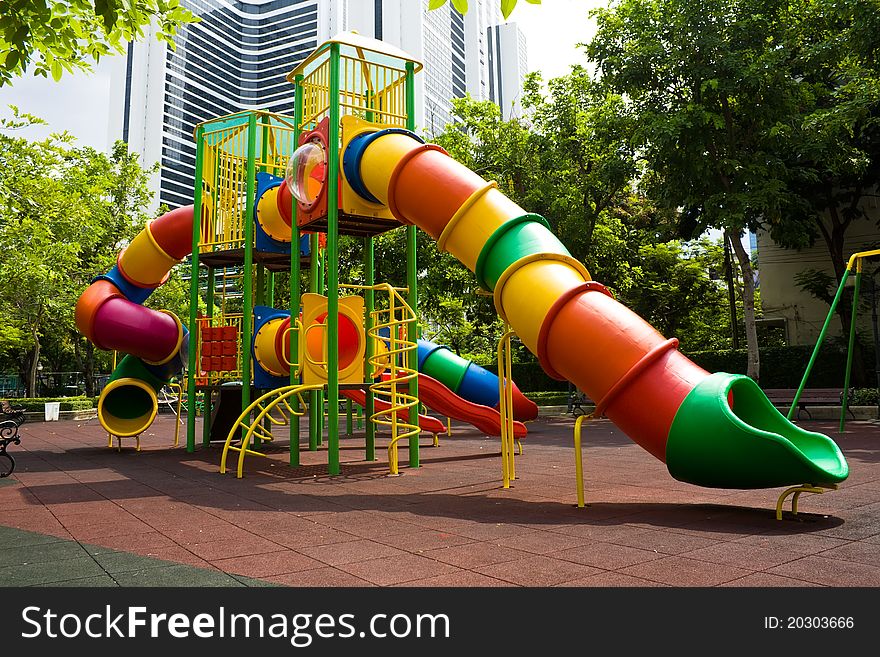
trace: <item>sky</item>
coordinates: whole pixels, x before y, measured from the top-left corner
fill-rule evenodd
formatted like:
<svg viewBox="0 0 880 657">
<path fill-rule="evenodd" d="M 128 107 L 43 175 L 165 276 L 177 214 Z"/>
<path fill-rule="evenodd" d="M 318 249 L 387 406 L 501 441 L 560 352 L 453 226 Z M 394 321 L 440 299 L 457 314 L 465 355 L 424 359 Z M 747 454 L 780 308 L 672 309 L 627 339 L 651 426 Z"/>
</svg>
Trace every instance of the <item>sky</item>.
<svg viewBox="0 0 880 657">
<path fill-rule="evenodd" d="M 508 22 L 515 22 L 527 38 L 529 70 L 540 70 L 545 80 L 566 74 L 572 64 L 585 63 L 584 53 L 576 44 L 589 42 L 595 32 L 595 21 L 587 15 L 593 8 L 606 6 L 609 0 L 545 0 L 539 5 L 533 5 L 523 0 L 518 0 L 516 7 L 508 18 Z"/>
<path fill-rule="evenodd" d="M 20 134 L 32 139 L 44 138 L 50 133 L 66 130 L 76 137 L 78 145 L 91 146 L 99 150 L 107 150 L 110 146 L 108 134 L 108 107 L 112 69 L 120 64 L 121 56 L 104 59 L 91 74 L 79 73 L 72 75 L 67 74 L 57 83 L 50 78 L 27 76 L 20 78 L 11 86 L 0 88 L 0 115 L 9 116 L 7 105 L 12 104 L 47 121 L 49 126 L 31 128 Z M 586 14 L 594 7 L 606 5 L 607 0 L 543 0 L 542 5 L 532 5 L 523 0 L 519 0 L 508 20 L 517 24 L 527 37 L 529 69 L 541 71 L 545 80 L 565 74 L 572 64 L 584 62 L 584 56 L 576 44 L 590 40 L 596 27 Z"/>
</svg>

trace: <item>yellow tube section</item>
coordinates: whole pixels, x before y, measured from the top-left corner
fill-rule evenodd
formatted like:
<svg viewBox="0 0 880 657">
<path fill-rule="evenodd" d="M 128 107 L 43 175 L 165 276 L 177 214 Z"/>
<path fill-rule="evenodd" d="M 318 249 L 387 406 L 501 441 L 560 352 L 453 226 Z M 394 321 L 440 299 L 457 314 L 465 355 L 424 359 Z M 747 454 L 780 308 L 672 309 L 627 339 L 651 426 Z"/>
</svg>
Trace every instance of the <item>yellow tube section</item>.
<svg viewBox="0 0 880 657">
<path fill-rule="evenodd" d="M 151 226 L 153 222 L 149 221 L 144 228 L 119 255 L 117 263 L 122 274 L 129 282 L 144 288 L 156 288 L 166 281 L 173 266 L 182 261 L 168 255 L 159 245 L 153 236 Z"/>
</svg>

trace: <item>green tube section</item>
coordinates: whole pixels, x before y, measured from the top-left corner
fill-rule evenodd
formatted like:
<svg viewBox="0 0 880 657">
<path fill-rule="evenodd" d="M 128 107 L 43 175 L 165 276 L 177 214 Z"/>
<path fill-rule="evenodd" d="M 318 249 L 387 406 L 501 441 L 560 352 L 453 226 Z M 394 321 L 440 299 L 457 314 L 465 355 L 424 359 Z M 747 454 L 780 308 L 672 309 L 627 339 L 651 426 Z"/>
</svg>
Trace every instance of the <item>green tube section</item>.
<svg viewBox="0 0 880 657">
<path fill-rule="evenodd" d="M 422 364 L 420 371 L 442 383 L 457 395 L 462 381 L 471 362 L 457 355 L 444 346 L 437 346 L 426 358 Z"/>
<path fill-rule="evenodd" d="M 678 480 L 702 486 L 720 488 L 769 488 L 803 483 L 817 486 L 841 483 L 848 475 L 848 465 L 839 447 L 828 436 L 805 430 L 793 424 L 773 406 L 755 382 L 746 376 L 716 373 L 701 381 L 684 400 L 675 417 L 670 431 L 666 454 L 669 473 Z"/>
<path fill-rule="evenodd" d="M 152 422 L 158 410 L 157 393 L 164 386 L 165 381 L 155 376 L 141 359 L 131 355 L 126 355 L 117 366 L 101 393 L 98 403 L 98 415 L 101 425 L 112 435 L 123 437 L 136 436 L 148 428 Z"/>
</svg>

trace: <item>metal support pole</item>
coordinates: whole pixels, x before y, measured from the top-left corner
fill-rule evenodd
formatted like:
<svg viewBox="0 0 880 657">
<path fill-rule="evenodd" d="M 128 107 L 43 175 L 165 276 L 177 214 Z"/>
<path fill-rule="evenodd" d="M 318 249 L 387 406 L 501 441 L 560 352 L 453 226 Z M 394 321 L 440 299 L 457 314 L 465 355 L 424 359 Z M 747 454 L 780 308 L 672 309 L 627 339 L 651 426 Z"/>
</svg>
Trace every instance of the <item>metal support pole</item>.
<svg viewBox="0 0 880 657">
<path fill-rule="evenodd" d="M 853 354 L 855 344 L 858 303 L 858 299 L 860 290 L 862 273 L 862 259 L 856 261 L 856 270 L 855 283 L 852 304 L 850 333 L 848 343 L 847 359 L 846 364 L 843 397 L 841 401 L 841 415 L 839 427 L 841 434 L 845 428 L 845 422 L 848 400 Z"/>
<path fill-rule="evenodd" d="M 243 220 L 244 228 L 243 296 L 242 338 L 240 348 L 242 387 L 241 412 L 245 411 L 251 403 L 251 384 L 252 374 L 251 349 L 253 318 L 253 278 L 254 217 L 257 130 L 257 114 L 252 112 L 248 118 L 247 149 L 246 206 Z"/>
<path fill-rule="evenodd" d="M 186 450 L 191 453 L 195 451 L 195 426 L 197 407 L 196 392 L 197 352 L 199 337 L 198 322 L 199 274 L 199 251 L 202 199 L 203 188 L 202 183 L 204 148 L 204 127 L 200 125 L 196 131 L 196 141 L 197 147 L 195 169 L 194 210 L 192 236 L 189 323 L 190 336 L 188 351 L 187 396 L 187 433 Z"/>
<path fill-rule="evenodd" d="M 375 291 L 371 288 L 375 283 L 374 242 L 373 237 L 365 237 L 364 242 L 364 264 L 365 284 L 368 288 L 365 292 L 365 313 L 364 320 L 365 334 L 369 336 L 373 326 L 373 313 L 375 309 Z M 370 461 L 376 460 L 375 451 L 375 444 L 376 426 L 371 420 L 375 412 L 375 401 L 374 394 L 368 384 L 366 388 L 366 394 L 364 411 L 365 417 L 365 460 Z M 367 363 L 366 372 L 367 383 L 372 383 L 372 374 L 370 360 L 374 354 L 375 345 L 372 340 L 367 338 L 365 358 Z"/>
<path fill-rule="evenodd" d="M 787 416 L 788 421 L 793 419 L 799 400 L 815 362 L 833 316 L 840 299 L 850 272 L 848 267 L 844 272 L 841 281 L 822 328 L 804 374 L 795 395 Z"/>
<path fill-rule="evenodd" d="M 300 239 L 296 221 L 296 201 L 292 198 L 291 213 L 292 232 L 291 238 L 290 295 L 291 326 L 295 326 L 301 301 L 300 288 L 300 272 L 301 264 Z M 298 143 L 301 132 L 303 105 L 302 75 L 296 75 L 295 82 L 294 128 L 291 154 Z M 292 468 L 300 465 L 300 415 L 291 415 L 290 424 L 289 463 Z M 289 332 L 290 340 L 290 359 L 293 363 L 298 360 L 300 335 L 298 331 L 293 330 Z M 289 385 L 297 385 L 300 381 L 300 377 L 296 367 L 291 366 Z M 293 401 L 295 411 L 300 411 L 299 404 L 299 395 L 295 395 Z"/>
<path fill-rule="evenodd" d="M 211 414 L 211 396 L 206 389 L 204 403 L 202 441 L 204 446 L 210 446 Z M 213 314 L 215 278 L 215 270 L 213 267 L 208 269 L 207 278 L 206 301 L 208 323 L 211 323 L 211 318 L 213 318 Z"/>
<path fill-rule="evenodd" d="M 419 336 L 418 313 L 417 241 L 417 228 L 413 226 L 407 226 L 407 285 L 408 289 L 407 302 L 415 314 L 417 320 L 408 325 L 408 342 L 416 343 Z M 414 63 L 410 60 L 406 65 L 406 89 L 405 87 L 407 117 L 406 122 L 407 130 L 415 131 L 415 102 Z M 417 433 L 409 438 L 409 467 L 419 468 L 419 434 Z M 409 410 L 408 417 L 409 425 L 419 426 L 418 409 L 418 404 L 414 404 Z M 416 350 L 410 350 L 408 354 L 408 368 L 414 371 L 418 371 Z M 411 381 L 408 392 L 418 399 L 418 376 Z"/>
<path fill-rule="evenodd" d="M 872 321 L 873 335 L 875 358 L 875 375 L 878 393 L 877 402 L 877 419 L 880 420 L 880 326 L 878 326 L 878 313 L 877 290 L 878 282 L 877 278 L 880 273 L 880 266 L 873 273 L 871 278 L 872 284 L 872 313 L 871 317 Z"/>
<path fill-rule="evenodd" d="M 309 394 L 309 451 L 316 451 L 321 438 L 323 414 L 323 402 L 320 390 L 312 390 Z M 322 295 L 323 291 L 319 276 L 319 259 L 318 255 L 319 239 L 317 233 L 312 233 L 309 238 L 311 258 L 310 267 L 310 292 Z"/>
<path fill-rule="evenodd" d="M 328 415 L 328 472 L 332 475 L 340 474 L 339 435 L 339 362 L 338 339 L 339 334 L 338 301 L 339 294 L 338 283 L 338 263 L 339 179 L 340 164 L 339 160 L 340 126 L 340 68 L 341 64 L 339 43 L 331 43 L 330 50 L 329 93 L 328 164 L 327 188 L 328 193 L 327 268 L 328 289 L 327 294 L 327 356 L 328 378 L 327 385 L 329 410 Z"/>
</svg>

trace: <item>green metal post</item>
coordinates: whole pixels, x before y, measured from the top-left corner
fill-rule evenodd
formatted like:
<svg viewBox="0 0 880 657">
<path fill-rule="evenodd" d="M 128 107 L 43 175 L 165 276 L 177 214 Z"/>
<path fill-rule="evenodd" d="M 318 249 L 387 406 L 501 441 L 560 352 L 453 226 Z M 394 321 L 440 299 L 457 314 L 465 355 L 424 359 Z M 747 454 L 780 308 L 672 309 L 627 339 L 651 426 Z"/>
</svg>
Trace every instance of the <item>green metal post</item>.
<svg viewBox="0 0 880 657">
<path fill-rule="evenodd" d="M 188 351 L 187 398 L 187 433 L 186 450 L 191 453 L 195 451 L 195 426 L 197 407 L 196 392 L 196 384 L 198 331 L 199 261 L 200 222 L 202 202 L 202 175 L 204 152 L 203 138 L 204 134 L 204 127 L 200 125 L 196 131 L 196 141 L 197 145 L 195 169 L 194 208 L 194 215 L 192 233 L 191 270 L 190 288 L 189 325 L 190 337 Z"/>
<path fill-rule="evenodd" d="M 862 261 L 860 259 L 856 261 L 856 272 L 851 314 L 851 324 L 849 336 L 843 396 L 841 407 L 841 414 L 839 427 L 839 431 L 843 433 L 845 429 L 845 422 L 848 404 L 848 396 L 850 387 L 850 383 L 853 353 L 855 341 L 858 302 L 860 290 L 862 273 Z"/>
<path fill-rule="evenodd" d="M 800 398 L 827 332 L 830 323 L 840 299 L 847 280 L 850 273 L 850 269 L 846 269 L 843 275 L 838 289 L 829 310 L 804 374 L 795 395 L 788 413 L 787 417 L 790 421 L 794 416 Z"/>
<path fill-rule="evenodd" d="M 324 414 L 325 394 L 323 389 L 317 390 L 318 407 L 320 411 L 318 419 L 318 435 L 317 433 L 318 446 L 323 445 L 324 427 Z M 326 249 L 318 257 L 318 293 L 324 296 L 328 295 L 325 278 L 325 269 Z M 328 337 L 325 332 L 325 339 Z"/>
<path fill-rule="evenodd" d="M 407 280 L 408 292 L 407 301 L 418 318 L 417 237 L 417 228 L 411 225 L 406 227 L 407 235 Z M 406 94 L 407 130 L 415 131 L 415 102 L 414 63 L 410 61 L 406 63 Z M 419 468 L 419 435 L 417 434 L 409 438 L 409 467 Z M 417 341 L 419 333 L 418 320 L 408 325 L 408 340 L 413 343 Z M 411 425 L 418 426 L 418 403 L 410 408 L 408 420 Z M 417 352 L 413 350 L 408 353 L 408 367 L 412 370 L 417 370 Z M 418 376 L 410 384 L 409 393 L 418 398 Z"/>
<path fill-rule="evenodd" d="M 210 446 L 211 417 L 211 403 L 210 395 L 206 391 L 204 403 L 202 440 L 203 446 Z M 206 303 L 208 319 L 213 317 L 215 277 L 215 269 L 212 267 L 208 269 L 207 276 Z"/>
<path fill-rule="evenodd" d="M 368 385 L 367 387 L 364 411 L 365 415 L 365 458 L 368 462 L 376 460 L 375 453 L 375 444 L 376 426 L 371 420 L 375 412 L 375 403 L 374 394 Z M 369 287 L 375 284 L 374 241 L 373 237 L 366 237 L 364 241 L 364 263 L 365 285 Z M 364 320 L 365 334 L 369 336 L 372 328 L 373 314 L 375 307 L 375 291 L 368 288 L 365 292 L 365 313 Z M 365 370 L 367 374 L 366 378 L 368 383 L 372 383 L 370 359 L 374 354 L 375 345 L 372 340 L 367 338 L 365 354 L 366 364 Z"/>
<path fill-rule="evenodd" d="M 254 290 L 254 305 L 265 306 L 265 268 L 262 263 L 258 263 L 255 267 L 256 270 Z M 266 432 L 271 433 L 271 423 L 267 418 L 263 420 L 262 425 Z M 259 447 L 262 443 L 262 439 L 254 435 L 252 443 L 254 447 Z M 262 390 L 256 390 L 257 397 L 262 394 Z"/>
<path fill-rule="evenodd" d="M 266 301 L 266 305 L 274 308 L 275 304 L 275 271 L 267 271 L 267 282 Z"/>
<path fill-rule="evenodd" d="M 322 432 L 323 410 L 323 402 L 320 390 L 309 391 L 309 450 L 317 451 Z M 310 292 L 317 294 L 322 294 L 322 287 L 319 277 L 320 264 L 318 255 L 319 239 L 317 233 L 311 233 L 310 238 L 310 251 L 311 255 L 310 268 Z"/>
<path fill-rule="evenodd" d="M 244 228 L 243 296 L 242 338 L 241 342 L 242 398 L 242 412 L 250 405 L 252 370 L 252 365 L 250 352 L 252 339 L 253 317 L 253 261 L 254 225 L 253 221 L 255 185 L 256 159 L 257 114 L 252 112 L 248 116 L 246 185 L 246 206 L 243 220 Z"/>
<path fill-rule="evenodd" d="M 299 309 L 301 301 L 300 288 L 300 271 L 301 263 L 299 233 L 296 223 L 296 201 L 292 200 L 291 214 L 292 222 L 291 249 L 290 284 L 290 302 L 291 326 L 295 326 L 295 322 L 299 314 Z M 293 140 L 291 151 L 295 149 L 301 133 L 300 125 L 302 121 L 303 107 L 302 75 L 296 75 L 295 82 L 294 127 Z M 300 417 L 295 415 L 290 418 L 290 429 L 289 462 L 291 467 L 296 467 L 300 465 Z M 296 361 L 299 350 L 299 336 L 298 331 L 290 331 L 290 361 Z M 292 366 L 289 381 L 290 385 L 296 385 L 300 382 L 300 378 Z M 293 398 L 294 410 L 300 411 L 298 398 Z"/>
<path fill-rule="evenodd" d="M 340 126 L 340 44 L 332 43 L 330 48 L 329 115 L 328 142 L 329 146 L 328 161 L 328 182 L 327 277 L 328 314 L 327 318 L 328 416 L 328 472 L 332 475 L 340 474 L 339 447 L 339 419 L 338 316 L 338 224 L 339 216 L 338 205 L 340 164 L 339 160 Z"/>
</svg>

